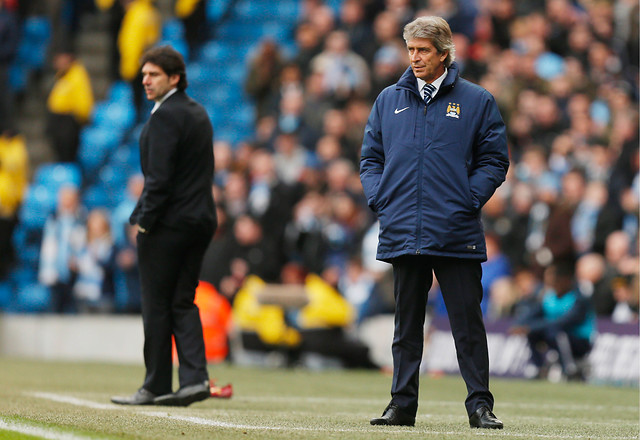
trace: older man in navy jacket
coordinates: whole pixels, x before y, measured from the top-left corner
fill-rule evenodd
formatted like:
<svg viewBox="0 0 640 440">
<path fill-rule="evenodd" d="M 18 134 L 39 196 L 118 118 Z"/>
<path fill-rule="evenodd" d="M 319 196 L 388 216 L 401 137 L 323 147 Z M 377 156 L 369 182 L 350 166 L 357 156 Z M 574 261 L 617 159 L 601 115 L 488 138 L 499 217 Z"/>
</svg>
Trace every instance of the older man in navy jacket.
<svg viewBox="0 0 640 440">
<path fill-rule="evenodd" d="M 489 389 L 489 365 L 486 335 L 480 305 L 482 297 L 481 262 L 486 260 L 486 247 L 480 216 L 481 209 L 505 178 L 509 163 L 504 124 L 494 99 L 486 90 L 459 77 L 451 31 L 447 22 L 439 17 L 421 17 L 405 26 L 403 37 L 407 45 L 410 65 L 398 82 L 382 91 L 374 104 L 365 130 L 361 156 L 360 176 L 369 205 L 377 214 L 380 224 L 377 258 L 392 263 L 396 305 L 393 347 L 394 371 L 390 403 L 381 417 L 370 420 L 373 425 L 414 425 L 418 403 L 419 369 L 422 356 L 427 295 L 436 274 L 447 308 L 461 373 L 469 391 L 465 403 L 471 427 L 502 429 L 503 423 L 492 414 L 494 399 Z"/>
</svg>

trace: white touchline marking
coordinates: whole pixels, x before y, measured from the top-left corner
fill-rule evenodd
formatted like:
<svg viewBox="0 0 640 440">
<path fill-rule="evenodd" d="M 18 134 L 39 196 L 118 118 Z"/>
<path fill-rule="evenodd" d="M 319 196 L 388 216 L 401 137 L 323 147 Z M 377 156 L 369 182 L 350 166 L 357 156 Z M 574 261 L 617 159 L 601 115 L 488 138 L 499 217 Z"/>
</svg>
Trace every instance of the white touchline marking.
<svg viewBox="0 0 640 440">
<path fill-rule="evenodd" d="M 42 392 L 34 392 L 29 394 L 33 396 L 62 403 L 66 403 L 78 406 L 81 406 L 94 409 L 98 409 L 109 410 L 114 409 L 114 404 L 105 404 L 94 402 L 89 400 L 81 399 L 75 397 L 52 393 Z"/>
<path fill-rule="evenodd" d="M 26 424 L 10 421 L 6 421 L 0 418 L 0 429 L 43 438 L 50 440 L 86 440 L 90 438 L 68 433 L 56 431 L 56 430 L 33 426 Z"/>
<path fill-rule="evenodd" d="M 288 426 L 275 426 L 261 425 L 239 424 L 192 416 L 171 415 L 164 411 L 133 410 L 138 414 L 153 417 L 162 418 L 207 426 L 232 429 L 291 431 L 313 431 L 336 432 L 373 433 L 396 433 L 424 435 L 424 431 L 418 430 L 379 428 L 381 429 L 335 428 Z M 83 399 L 53 393 L 39 392 L 28 393 L 33 396 L 62 403 L 66 403 L 95 409 L 112 410 L 125 409 L 132 411 L 134 407 L 125 407 L 113 404 L 103 404 Z M 508 429 L 498 432 L 477 430 L 473 432 L 482 435 L 498 434 L 508 438 L 531 437 L 556 440 L 565 439 L 570 440 L 591 439 L 592 435 L 553 435 L 509 432 Z M 443 431 L 437 432 L 429 429 L 428 434 L 445 435 L 459 435 L 462 431 Z M 600 438 L 603 440 L 637 440 L 637 437 L 611 436 Z M 282 397 L 278 400 L 286 400 L 286 397 Z M 344 399 L 333 399 L 336 402 Z M 81 437 L 74 437 L 75 440 Z"/>
</svg>

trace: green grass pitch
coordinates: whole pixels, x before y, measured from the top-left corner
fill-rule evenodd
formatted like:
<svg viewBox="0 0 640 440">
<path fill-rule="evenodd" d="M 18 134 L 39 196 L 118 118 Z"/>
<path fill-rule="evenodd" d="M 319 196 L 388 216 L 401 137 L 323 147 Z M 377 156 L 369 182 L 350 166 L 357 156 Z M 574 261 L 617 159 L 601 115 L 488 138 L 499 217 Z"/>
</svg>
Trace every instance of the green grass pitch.
<svg viewBox="0 0 640 440">
<path fill-rule="evenodd" d="M 544 382 L 492 379 L 491 386 L 496 399 L 495 412 L 506 426 L 502 431 L 476 430 L 469 428 L 463 404 L 466 392 L 461 377 L 422 378 L 420 404 L 415 427 L 379 427 L 369 425 L 369 419 L 380 414 L 388 402 L 391 377 L 377 372 L 332 370 L 320 371 L 252 368 L 227 365 L 210 365 L 210 375 L 222 385 L 232 381 L 235 395 L 230 399 L 210 399 L 185 408 L 156 407 L 152 406 L 122 407 L 109 403 L 110 395 L 133 393 L 143 379 L 143 367 L 93 363 L 50 362 L 0 358 L 0 439 L 24 439 L 45 438 L 55 440 L 109 439 L 367 439 L 448 439 L 457 440 L 494 438 L 526 440 L 599 439 L 617 440 L 638 439 L 640 430 L 639 392 L 637 388 L 621 388 L 568 383 L 553 384 Z"/>
</svg>

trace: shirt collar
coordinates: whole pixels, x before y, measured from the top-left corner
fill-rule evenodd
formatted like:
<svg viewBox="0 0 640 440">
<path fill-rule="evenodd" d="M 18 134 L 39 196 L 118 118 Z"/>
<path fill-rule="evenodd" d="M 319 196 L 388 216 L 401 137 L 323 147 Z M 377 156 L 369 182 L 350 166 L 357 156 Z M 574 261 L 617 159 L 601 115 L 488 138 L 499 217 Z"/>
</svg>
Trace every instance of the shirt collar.
<svg viewBox="0 0 640 440">
<path fill-rule="evenodd" d="M 445 79 L 448 72 L 448 69 L 445 67 L 444 73 L 439 77 L 431 83 L 435 88 L 435 90 L 432 95 L 432 96 L 436 96 L 438 92 L 440 87 Z M 426 83 L 423 79 L 419 78 L 416 77 L 418 86 L 418 89 L 422 97 L 422 91 Z"/>
<path fill-rule="evenodd" d="M 167 100 L 170 96 L 177 92 L 177 88 L 173 88 L 163 96 L 160 100 L 156 101 L 151 111 L 152 114 L 159 108 L 161 104 Z"/>
</svg>

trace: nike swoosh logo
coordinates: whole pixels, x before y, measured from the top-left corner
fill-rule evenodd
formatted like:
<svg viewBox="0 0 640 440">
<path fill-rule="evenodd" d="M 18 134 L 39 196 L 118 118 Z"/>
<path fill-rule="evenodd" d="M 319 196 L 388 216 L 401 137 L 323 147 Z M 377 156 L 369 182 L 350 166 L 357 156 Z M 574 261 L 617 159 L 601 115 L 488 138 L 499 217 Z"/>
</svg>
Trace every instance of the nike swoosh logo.
<svg viewBox="0 0 640 440">
<path fill-rule="evenodd" d="M 404 108 L 399 110 L 396 108 L 394 113 L 397 114 L 398 114 L 408 109 L 410 107 L 406 107 Z"/>
</svg>

